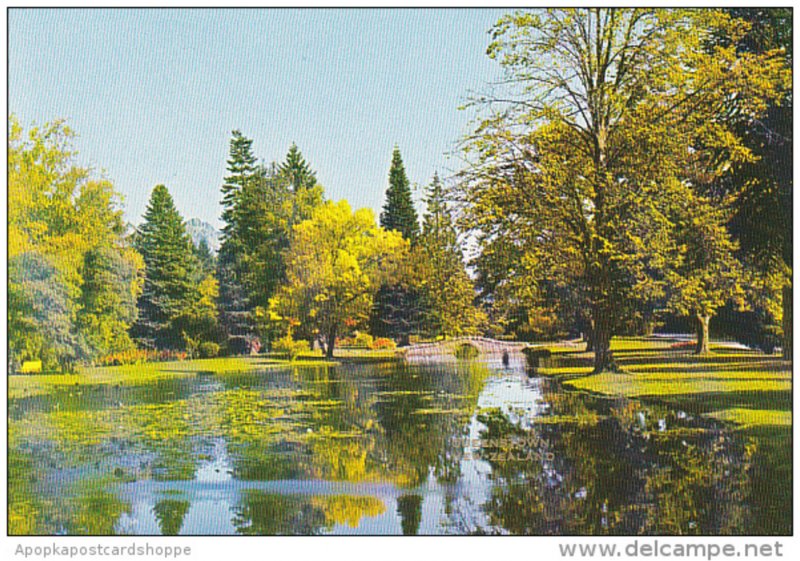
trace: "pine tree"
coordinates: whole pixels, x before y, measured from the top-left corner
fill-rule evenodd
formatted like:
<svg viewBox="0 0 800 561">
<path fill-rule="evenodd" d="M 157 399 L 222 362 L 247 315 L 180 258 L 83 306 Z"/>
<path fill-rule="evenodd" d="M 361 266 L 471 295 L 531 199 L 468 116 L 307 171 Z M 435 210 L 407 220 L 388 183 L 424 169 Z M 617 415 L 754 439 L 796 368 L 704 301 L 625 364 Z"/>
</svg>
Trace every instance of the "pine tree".
<svg viewBox="0 0 800 561">
<path fill-rule="evenodd" d="M 179 316 L 190 303 L 194 293 L 193 273 L 196 266 L 190 238 L 186 231 L 183 220 L 175 207 L 173 200 L 165 185 L 157 185 L 152 192 L 142 225 L 138 229 L 134 245 L 145 261 L 145 280 L 143 292 L 138 302 L 139 317 L 131 333 L 147 345 L 162 348 L 178 348 L 183 346 L 183 339 L 173 323 L 174 319 Z"/>
<path fill-rule="evenodd" d="M 315 173 L 305 159 L 295 143 L 294 142 L 291 146 L 284 162 L 278 166 L 278 173 L 287 180 L 293 192 L 297 192 L 303 189 L 313 188 L 317 182 Z"/>
<path fill-rule="evenodd" d="M 252 153 L 252 139 L 248 139 L 238 130 L 233 130 L 230 145 L 230 152 L 227 169 L 230 175 L 225 178 L 225 182 L 222 187 L 222 201 L 223 211 L 222 218 L 225 223 L 223 234 L 226 238 L 235 237 L 235 233 L 237 224 L 236 211 L 237 202 L 245 185 L 254 174 L 256 170 L 255 164 L 256 160 Z"/>
<path fill-rule="evenodd" d="M 250 312 L 250 305 L 244 285 L 246 244 L 243 238 L 247 228 L 242 226 L 242 200 L 261 174 L 264 169 L 256 165 L 256 159 L 252 152 L 252 140 L 247 138 L 238 130 L 233 130 L 227 166 L 228 174 L 221 189 L 223 210 L 222 218 L 225 223 L 222 232 L 222 241 L 217 258 L 217 276 L 219 287 L 219 320 L 227 339 L 228 350 L 236 354 L 248 352 L 254 333 L 254 328 Z"/>
<path fill-rule="evenodd" d="M 425 331 L 432 336 L 456 336 L 477 334 L 481 326 L 486 321 L 485 314 L 474 305 L 476 295 L 473 283 L 466 271 L 456 229 L 446 202 L 443 186 L 437 172 L 426 192 L 426 213 L 423 220 L 423 230 L 419 240 L 418 249 L 420 256 L 419 271 L 422 277 L 421 308 L 423 310 Z"/>
<path fill-rule="evenodd" d="M 408 344 L 411 334 L 418 332 L 422 316 L 420 308 L 419 292 L 415 287 L 398 283 L 388 283 L 380 287 L 375 299 L 370 319 L 370 329 L 376 335 L 398 339 L 401 345 Z M 383 228 L 400 232 L 403 237 L 414 244 L 419 236 L 419 225 L 411 194 L 410 184 L 405 171 L 399 148 L 395 146 L 389 173 L 389 186 L 386 192 L 386 200 L 380 218 L 380 224 Z"/>
<path fill-rule="evenodd" d="M 406 173 L 399 148 L 395 147 L 393 154 L 389 175 L 389 186 L 386 192 L 386 200 L 380 218 L 380 225 L 386 229 L 399 231 L 407 240 L 414 243 L 419 234 L 419 227 L 417 215 L 412 198 L 410 186 Z"/>
</svg>

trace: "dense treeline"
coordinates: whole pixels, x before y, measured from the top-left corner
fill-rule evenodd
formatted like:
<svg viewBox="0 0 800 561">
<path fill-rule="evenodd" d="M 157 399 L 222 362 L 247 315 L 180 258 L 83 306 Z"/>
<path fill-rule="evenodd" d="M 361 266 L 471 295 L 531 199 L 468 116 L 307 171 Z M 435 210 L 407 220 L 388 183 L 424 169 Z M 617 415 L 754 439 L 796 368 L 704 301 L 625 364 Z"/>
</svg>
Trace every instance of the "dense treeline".
<svg viewBox="0 0 800 561">
<path fill-rule="evenodd" d="M 140 227 L 133 229 L 123 224 L 120 198 L 107 179 L 94 179 L 89 170 L 77 166 L 70 142 L 73 133 L 61 122 L 24 132 L 13 117 L 10 127 L 10 296 L 9 323 L 12 372 L 26 362 L 42 362 L 41 369 L 70 371 L 77 362 L 107 364 L 150 358 L 197 357 L 249 353 L 269 348 L 303 350 L 318 345 L 331 357 L 337 340 L 368 332 L 375 325 L 374 333 L 406 342 L 411 334 L 430 337 L 476 332 L 483 315 L 473 304 L 475 294 L 467 274 L 440 180 L 436 176 L 429 190 L 428 211 L 421 231 L 399 149 L 394 151 L 381 227 L 370 210 L 352 211 L 346 202 L 327 202 L 315 173 L 294 144 L 282 163 L 258 164 L 250 140 L 239 131 L 232 132 L 227 173 L 221 188 L 223 231 L 218 255 L 213 254 L 204 239 L 195 245 L 166 185 L 154 187 Z M 413 295 L 413 309 L 386 305 L 376 294 L 387 289 L 390 295 Z M 447 303 L 446 293 L 464 299 L 456 307 Z M 403 321 L 407 327 L 399 330 L 395 322 Z"/>
<path fill-rule="evenodd" d="M 711 320 L 749 343 L 772 347 L 783 334 L 785 356 L 791 357 L 792 177 L 791 15 L 788 10 L 569 9 L 517 12 L 499 20 L 487 53 L 505 69 L 505 93 L 474 99 L 491 112 L 462 143 L 467 166 L 446 187 L 436 174 L 425 189 L 423 217 L 418 217 L 400 148 L 391 153 L 385 203 L 378 222 L 371 211 L 327 200 L 314 170 L 294 144 L 281 163 L 260 163 L 247 136 L 233 130 L 220 196 L 223 226 L 218 255 L 203 241 L 195 245 L 166 185 L 155 186 L 140 227 L 132 229 L 123 222 L 120 197 L 108 180 L 77 164 L 69 128 L 60 120 L 25 132 L 12 115 L 9 124 L 9 354 L 12 372 L 26 362 L 42 361 L 41 369 L 70 371 L 76 363 L 108 363 L 108 357 L 186 356 L 199 357 L 278 350 L 292 356 L 316 346 L 332 357 L 338 341 L 388 339 L 402 345 L 413 339 L 480 334 L 524 340 L 584 335 L 598 371 L 615 367 L 609 344 L 613 335 L 650 332 L 659 325 L 688 317 L 697 333 L 697 353 L 708 352 Z M 472 275 L 465 266 L 464 247 L 470 247 Z"/>
<path fill-rule="evenodd" d="M 10 368 L 13 372 L 24 360 L 41 360 L 45 369 L 70 370 L 76 362 L 112 352 L 127 350 L 134 346 L 128 331 L 137 318 L 136 301 L 143 288 L 144 264 L 139 253 L 134 250 L 123 220 L 119 197 L 109 181 L 78 165 L 70 145 L 73 133 L 61 120 L 25 132 L 13 115 L 9 122 L 8 172 L 8 335 Z"/>
</svg>

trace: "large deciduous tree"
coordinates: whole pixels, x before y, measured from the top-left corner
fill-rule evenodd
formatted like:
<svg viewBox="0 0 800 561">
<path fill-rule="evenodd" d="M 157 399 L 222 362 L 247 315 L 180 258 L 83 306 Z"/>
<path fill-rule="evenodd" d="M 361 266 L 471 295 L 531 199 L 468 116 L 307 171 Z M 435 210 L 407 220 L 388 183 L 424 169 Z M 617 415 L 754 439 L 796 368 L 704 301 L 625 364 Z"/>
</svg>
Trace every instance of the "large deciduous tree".
<svg viewBox="0 0 800 561">
<path fill-rule="evenodd" d="M 372 210 L 362 209 L 353 212 L 346 200 L 336 203 L 328 202 L 314 209 L 310 218 L 294 227 L 292 242 L 287 258 L 286 282 L 281 286 L 271 304 L 272 318 L 285 320 L 292 326 L 304 326 L 306 331 L 318 334 L 324 342 L 327 356 L 332 358 L 337 337 L 345 335 L 345 329 L 352 329 L 365 322 L 371 307 L 373 298 L 382 281 L 391 277 L 399 261 L 404 258 L 409 245 L 399 233 L 378 228 Z"/>
<path fill-rule="evenodd" d="M 793 154 L 793 96 L 791 87 L 788 83 L 776 98 L 771 100 L 766 111 L 756 118 L 737 110 L 737 100 L 731 100 L 729 118 L 744 144 L 756 157 L 738 165 L 723 186 L 726 192 L 739 194 L 734 203 L 734 213 L 730 223 L 730 229 L 740 245 L 739 254 L 753 275 L 762 304 L 754 306 L 773 322 L 783 322 L 783 355 L 785 359 L 792 359 L 792 316 Z M 792 67 L 792 11 L 787 8 L 729 8 L 728 13 L 749 23 L 749 29 L 735 44 L 740 52 L 762 55 L 773 53 L 784 59 L 787 67 Z M 727 44 L 731 39 L 723 36 L 718 39 Z"/>
<path fill-rule="evenodd" d="M 739 97 L 739 110 L 758 116 L 785 84 L 789 73 L 775 52 L 756 54 L 739 52 L 732 44 L 706 48 L 715 36 L 726 35 L 735 43 L 748 26 L 718 10 L 627 9 L 555 9 L 520 12 L 502 18 L 495 27 L 488 55 L 499 61 L 506 72 L 503 91 L 477 99 L 493 111 L 464 143 L 469 162 L 460 189 L 464 222 L 485 246 L 504 236 L 524 253 L 531 286 L 543 294 L 543 284 L 559 285 L 586 303 L 591 323 L 595 372 L 612 367 L 611 338 L 641 301 L 664 297 L 665 254 L 675 233 L 676 208 L 695 199 L 702 206 L 713 202 L 697 182 L 712 183 L 727 173 L 733 163 L 747 161 L 752 155 L 721 116 L 729 99 Z"/>
<path fill-rule="evenodd" d="M 72 146 L 73 133 L 62 120 L 24 131 L 14 115 L 9 118 L 8 175 L 9 333 L 11 361 L 42 358 L 45 370 L 59 365 L 68 370 L 75 361 L 129 348 L 131 344 L 126 332 L 135 318 L 134 302 L 141 285 L 142 261 L 129 244 L 122 218 L 121 199 L 109 181 L 77 163 L 77 155 Z"/>
</svg>

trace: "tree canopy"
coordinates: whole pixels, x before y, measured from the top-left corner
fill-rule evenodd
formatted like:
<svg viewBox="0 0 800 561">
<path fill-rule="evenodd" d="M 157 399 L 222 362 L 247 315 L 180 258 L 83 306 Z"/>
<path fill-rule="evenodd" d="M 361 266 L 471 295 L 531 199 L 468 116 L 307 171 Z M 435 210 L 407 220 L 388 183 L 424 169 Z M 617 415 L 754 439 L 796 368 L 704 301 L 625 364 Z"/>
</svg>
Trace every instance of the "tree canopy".
<svg viewBox="0 0 800 561">
<path fill-rule="evenodd" d="M 271 304 L 272 319 L 276 321 L 285 321 L 290 327 L 301 325 L 324 340 L 327 356 L 333 356 L 336 338 L 366 321 L 372 304 L 372 299 L 383 281 L 389 279 L 408 248 L 408 244 L 398 232 L 384 230 L 376 225 L 374 215 L 370 209 L 360 209 L 353 212 L 346 200 L 337 203 L 327 202 L 314 209 L 310 218 L 295 226 L 287 260 L 286 283 L 281 286 Z"/>
<path fill-rule="evenodd" d="M 544 297 L 543 280 L 584 303 L 590 319 L 597 372 L 611 366 L 610 339 L 641 301 L 662 298 L 664 286 L 657 271 L 665 265 L 663 250 L 673 237 L 680 206 L 714 204 L 707 187 L 729 172 L 732 165 L 753 157 L 721 115 L 729 98 L 739 96 L 739 110 L 757 117 L 788 83 L 789 73 L 778 53 L 741 53 L 732 45 L 706 48 L 715 36 L 727 35 L 733 42 L 746 31 L 746 24 L 718 10 L 604 9 L 551 9 L 532 12 L 519 12 L 502 18 L 494 28 L 488 54 L 506 70 L 505 92 L 476 99 L 478 104 L 492 109 L 492 115 L 482 120 L 464 145 L 470 165 L 464 172 L 458 194 L 463 212 L 462 225 L 472 231 L 483 247 L 491 247 L 500 238 L 522 250 L 523 257 L 509 273 L 524 267 L 532 273 L 531 284 Z"/>
</svg>

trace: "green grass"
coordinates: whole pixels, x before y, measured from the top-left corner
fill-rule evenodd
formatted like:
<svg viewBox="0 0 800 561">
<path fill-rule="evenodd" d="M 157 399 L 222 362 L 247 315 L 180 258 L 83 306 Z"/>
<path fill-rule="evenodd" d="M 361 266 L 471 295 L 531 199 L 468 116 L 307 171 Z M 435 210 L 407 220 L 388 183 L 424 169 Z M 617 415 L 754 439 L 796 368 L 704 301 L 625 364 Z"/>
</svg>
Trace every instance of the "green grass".
<svg viewBox="0 0 800 561">
<path fill-rule="evenodd" d="M 554 365 L 540 369 L 542 374 L 561 378 L 566 387 L 599 394 L 655 400 L 669 405 L 745 428 L 768 426 L 791 426 L 791 399 L 792 381 L 791 364 L 775 356 L 765 355 L 757 351 L 735 350 L 718 347 L 708 356 L 699 357 L 684 349 L 676 350 L 670 348 L 672 342 L 642 338 L 620 338 L 613 341 L 612 346 L 620 371 L 591 374 L 591 353 L 577 352 L 560 354 Z"/>
<path fill-rule="evenodd" d="M 59 389 L 78 385 L 128 385 L 132 386 L 153 383 L 166 379 L 183 378 L 203 374 L 222 374 L 289 365 L 289 361 L 251 357 L 232 357 L 165 362 L 156 362 L 128 365 L 104 367 L 80 367 L 77 374 L 23 375 L 8 377 L 8 395 L 10 399 L 29 396 L 47 394 Z M 297 361 L 293 364 L 302 364 L 304 361 Z"/>
<path fill-rule="evenodd" d="M 748 428 L 764 426 L 785 426 L 790 427 L 792 424 L 792 411 L 735 408 L 712 412 L 706 415 L 719 420 L 735 423 L 743 428 Z"/>
<path fill-rule="evenodd" d="M 86 385 L 121 385 L 132 386 L 158 382 L 162 380 L 192 377 L 198 375 L 220 375 L 272 368 L 284 368 L 290 366 L 307 366 L 334 365 L 338 362 L 383 362 L 399 357 L 394 350 L 344 349 L 335 351 L 335 358 L 331 360 L 326 359 L 319 350 L 301 354 L 294 362 L 273 356 L 233 357 L 164 362 L 154 362 L 128 365 L 104 367 L 80 367 L 76 374 L 21 375 L 8 377 L 8 395 L 10 399 L 48 394 L 61 388 Z"/>
</svg>

